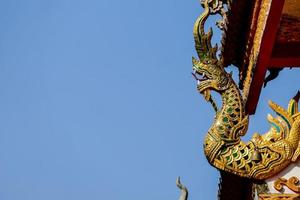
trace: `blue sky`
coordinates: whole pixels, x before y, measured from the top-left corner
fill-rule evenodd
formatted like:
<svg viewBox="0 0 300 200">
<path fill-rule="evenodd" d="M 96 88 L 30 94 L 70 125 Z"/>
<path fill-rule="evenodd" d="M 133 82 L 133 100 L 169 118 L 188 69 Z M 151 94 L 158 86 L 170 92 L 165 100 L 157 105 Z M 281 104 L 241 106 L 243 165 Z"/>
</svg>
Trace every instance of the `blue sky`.
<svg viewBox="0 0 300 200">
<path fill-rule="evenodd" d="M 207 163 L 202 151 L 203 138 L 214 117 L 213 110 L 196 91 L 196 86 L 191 74 L 191 57 L 195 56 L 192 31 L 194 21 L 201 11 L 198 1 L 160 0 L 149 1 L 133 0 L 128 1 L 114 0 L 54 0 L 50 1 L 32 0 L 9 0 L 0 3 L 0 166 L 0 200 L 81 200 L 85 199 L 94 200 L 171 200 L 178 199 L 179 193 L 175 185 L 176 177 L 180 175 L 190 191 L 190 199 L 216 199 L 218 176 L 218 172 Z M 256 131 L 263 132 L 269 128 L 265 118 L 268 112 L 267 100 L 272 99 L 284 106 L 299 88 L 300 69 L 283 70 L 280 77 L 263 90 L 256 116 L 251 117 L 249 135 Z"/>
</svg>

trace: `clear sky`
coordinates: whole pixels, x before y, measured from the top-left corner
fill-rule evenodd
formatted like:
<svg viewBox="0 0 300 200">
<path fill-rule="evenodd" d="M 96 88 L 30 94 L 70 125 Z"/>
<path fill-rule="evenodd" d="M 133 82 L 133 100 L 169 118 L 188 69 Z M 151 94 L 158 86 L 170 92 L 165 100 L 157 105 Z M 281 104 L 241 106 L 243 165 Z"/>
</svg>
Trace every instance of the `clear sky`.
<svg viewBox="0 0 300 200">
<path fill-rule="evenodd" d="M 218 172 L 207 163 L 202 151 L 203 138 L 214 117 L 213 110 L 196 91 L 196 84 L 191 76 L 191 57 L 195 55 L 192 34 L 193 23 L 201 10 L 198 1 L 166 0 L 131 0 L 127 1 L 115 0 L 10 0 L 0 2 L 0 200 L 160 200 L 178 200 L 179 192 L 175 185 L 176 177 L 180 175 L 184 184 L 188 185 L 191 200 L 199 199 L 212 200 L 216 199 L 218 178 Z M 269 84 L 262 94 L 256 116 L 251 118 L 249 136 L 255 131 L 264 132 L 268 127 L 265 117 L 269 111 L 267 100 L 272 99 L 284 106 L 300 87 L 300 69 L 283 71 L 278 79 Z"/>
</svg>

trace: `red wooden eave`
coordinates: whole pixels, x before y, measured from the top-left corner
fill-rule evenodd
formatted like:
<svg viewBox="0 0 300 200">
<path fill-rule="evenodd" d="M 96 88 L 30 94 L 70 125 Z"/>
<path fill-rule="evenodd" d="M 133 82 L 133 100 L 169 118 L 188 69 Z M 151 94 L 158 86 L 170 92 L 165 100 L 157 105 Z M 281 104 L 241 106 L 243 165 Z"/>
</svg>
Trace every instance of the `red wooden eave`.
<svg viewBox="0 0 300 200">
<path fill-rule="evenodd" d="M 246 112 L 249 114 L 254 114 L 256 109 L 257 105 L 266 74 L 268 68 L 298 67 L 300 67 L 300 44 L 275 44 L 276 36 L 280 23 L 283 8 L 285 1 L 283 0 L 273 0 L 270 9 L 266 24 L 265 30 L 263 34 L 261 44 L 260 53 L 257 59 L 257 62 L 255 70 L 253 74 L 253 78 L 251 83 L 248 98 L 246 104 Z"/>
</svg>

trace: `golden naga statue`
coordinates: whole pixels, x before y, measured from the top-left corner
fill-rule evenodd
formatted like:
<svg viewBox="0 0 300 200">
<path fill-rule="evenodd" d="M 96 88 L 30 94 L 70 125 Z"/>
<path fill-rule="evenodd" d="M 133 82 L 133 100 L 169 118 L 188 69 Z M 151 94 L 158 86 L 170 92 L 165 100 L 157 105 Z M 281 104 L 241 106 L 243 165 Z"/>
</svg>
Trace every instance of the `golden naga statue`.
<svg viewBox="0 0 300 200">
<path fill-rule="evenodd" d="M 195 46 L 200 60 L 193 58 L 193 64 L 194 76 L 198 82 L 197 88 L 207 101 L 211 103 L 216 112 L 215 119 L 206 136 L 204 144 L 204 148 L 205 154 L 210 164 L 219 169 L 243 177 L 262 180 L 273 176 L 281 171 L 285 168 L 292 162 L 296 162 L 300 154 L 300 113 L 298 110 L 299 91 L 295 97 L 291 99 L 287 109 L 284 108 L 271 101 L 268 103 L 278 116 L 274 117 L 268 115 L 268 120 L 271 126 L 270 130 L 263 135 L 255 133 L 250 141 L 246 142 L 241 141 L 241 137 L 247 133 L 249 119 L 245 112 L 245 107 L 243 99 L 239 89 L 229 73 L 225 71 L 222 61 L 216 57 L 217 47 L 211 47 L 212 30 L 205 33 L 204 28 L 204 24 L 208 16 L 211 11 L 209 5 L 210 0 L 202 1 L 204 9 L 203 14 L 199 16 L 194 27 L 194 32 Z M 221 95 L 222 99 L 222 108 L 218 109 L 214 101 L 211 96 L 211 90 L 215 91 Z"/>
</svg>

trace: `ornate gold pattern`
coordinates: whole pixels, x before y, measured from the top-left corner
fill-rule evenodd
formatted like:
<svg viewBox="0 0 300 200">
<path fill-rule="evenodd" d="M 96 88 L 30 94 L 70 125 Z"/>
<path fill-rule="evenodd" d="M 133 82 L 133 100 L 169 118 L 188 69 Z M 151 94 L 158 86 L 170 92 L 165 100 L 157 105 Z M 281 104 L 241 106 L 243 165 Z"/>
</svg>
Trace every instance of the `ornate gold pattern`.
<svg viewBox="0 0 300 200">
<path fill-rule="evenodd" d="M 280 192 L 283 193 L 284 191 L 283 187 L 285 186 L 297 194 L 263 194 L 259 195 L 260 199 L 261 200 L 299 200 L 300 198 L 300 192 L 299 179 L 296 177 L 292 177 L 289 179 L 281 178 L 277 179 L 274 183 L 274 189 L 275 189 Z"/>
<path fill-rule="evenodd" d="M 286 186 L 287 187 L 294 192 L 300 194 L 300 192 L 299 179 L 296 177 L 292 177 L 289 179 L 281 178 L 277 179 L 274 183 L 274 187 L 277 191 L 282 192 L 283 190 L 283 186 Z"/>
<path fill-rule="evenodd" d="M 272 117 L 270 114 L 267 119 L 271 125 L 270 130 L 263 135 L 255 133 L 252 139 L 246 143 L 242 142 L 240 138 L 247 133 L 249 119 L 245 112 L 245 107 L 243 99 L 239 90 L 232 78 L 225 70 L 221 60 L 218 59 L 216 55 L 217 47 L 212 48 L 211 44 L 212 30 L 207 33 L 204 32 L 204 24 L 210 13 L 213 14 L 209 8 L 211 0 L 203 0 L 204 12 L 199 17 L 195 23 L 194 30 L 195 45 L 200 60 L 193 59 L 193 65 L 194 75 L 198 82 L 197 88 L 207 101 L 211 103 L 216 111 L 216 117 L 205 139 L 204 148 L 205 154 L 210 164 L 219 169 L 244 177 L 259 179 L 264 179 L 273 176 L 289 165 L 292 161 L 296 161 L 299 156 L 300 148 L 299 142 L 300 136 L 300 117 L 298 107 L 299 94 L 289 102 L 289 106 L 287 110 L 276 104 L 270 101 L 269 105 L 276 113 L 279 117 Z M 211 89 L 217 92 L 222 96 L 222 109 L 218 109 L 210 93 Z M 269 4 L 263 4 L 262 12 L 268 12 Z M 256 40 L 257 45 L 261 40 Z M 264 0 L 265 3 L 270 0 Z"/>
<path fill-rule="evenodd" d="M 259 196 L 259 200 L 299 200 L 299 195 L 295 194 L 264 194 L 266 195 L 261 195 Z"/>
</svg>

